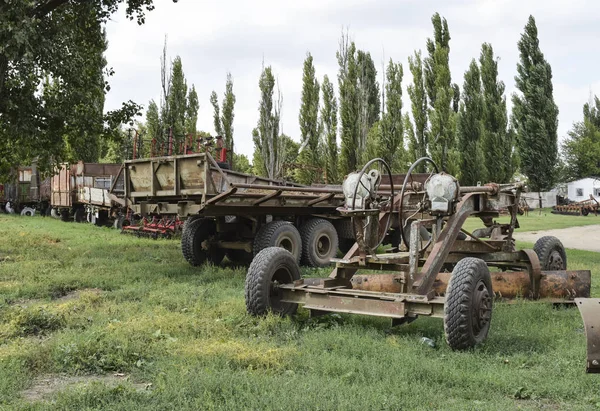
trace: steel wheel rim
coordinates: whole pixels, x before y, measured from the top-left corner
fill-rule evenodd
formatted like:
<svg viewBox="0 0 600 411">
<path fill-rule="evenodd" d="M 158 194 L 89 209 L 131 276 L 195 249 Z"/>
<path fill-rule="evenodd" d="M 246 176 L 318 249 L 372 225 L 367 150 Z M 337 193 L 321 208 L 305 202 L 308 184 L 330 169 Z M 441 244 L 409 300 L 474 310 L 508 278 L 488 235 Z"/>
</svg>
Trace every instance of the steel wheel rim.
<svg viewBox="0 0 600 411">
<path fill-rule="evenodd" d="M 562 256 L 558 250 L 555 250 L 549 255 L 548 266 L 551 270 L 556 271 L 563 270 L 564 268 L 564 262 Z"/>
<path fill-rule="evenodd" d="M 317 254 L 320 258 L 325 258 L 330 254 L 331 248 L 331 241 L 328 235 L 324 234 L 323 234 L 316 239 L 316 245 L 315 249 Z"/>
<path fill-rule="evenodd" d="M 472 329 L 475 336 L 478 337 L 481 333 L 489 325 L 491 318 L 492 304 L 492 300 L 487 287 L 483 280 L 479 280 L 474 291 L 472 309 Z"/>
</svg>

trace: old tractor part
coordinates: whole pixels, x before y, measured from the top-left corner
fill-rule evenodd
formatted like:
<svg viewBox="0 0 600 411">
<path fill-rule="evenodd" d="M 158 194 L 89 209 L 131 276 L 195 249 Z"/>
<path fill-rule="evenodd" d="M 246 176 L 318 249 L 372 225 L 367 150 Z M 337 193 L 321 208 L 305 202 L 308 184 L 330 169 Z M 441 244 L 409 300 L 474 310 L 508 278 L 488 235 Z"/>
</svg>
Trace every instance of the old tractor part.
<svg viewBox="0 0 600 411">
<path fill-rule="evenodd" d="M 555 214 L 576 215 L 586 216 L 592 213 L 597 215 L 600 208 L 600 202 L 591 194 L 589 199 L 578 202 L 567 204 L 554 206 L 551 212 Z"/>
<path fill-rule="evenodd" d="M 301 261 L 303 265 L 311 267 L 325 267 L 330 265 L 331 259 L 336 257 L 339 242 L 337 232 L 333 224 L 326 219 L 314 217 L 309 219 L 302 224 L 299 231 L 302 239 L 302 254 Z"/>
<path fill-rule="evenodd" d="M 130 220 L 125 217 L 122 220 L 118 220 L 122 226 L 121 233 L 124 234 L 131 234 L 140 237 L 145 237 L 154 239 L 161 238 L 171 238 L 175 235 L 180 232 L 184 223 L 176 217 L 169 217 L 165 216 L 161 218 L 154 216 L 150 219 L 145 217 L 140 220 L 138 224 L 124 225 Z"/>
<path fill-rule="evenodd" d="M 431 159 L 423 158 L 411 166 L 397 196 L 393 176 L 389 175 L 384 161 L 379 159 L 369 162 L 361 172 L 349 175 L 344 184 L 345 204 L 339 211 L 352 219 L 356 242 L 342 259 L 334 259 L 335 267 L 328 278 L 300 278 L 297 261 L 288 252 L 280 248 L 267 248 L 258 253 L 250 266 L 246 280 L 246 302 L 248 313 L 261 315 L 270 310 L 280 314 L 292 314 L 299 303 L 309 310 L 312 316 L 334 312 L 362 314 L 392 318 L 393 326 L 409 322 L 422 315 L 443 318 L 446 339 L 451 348 L 459 350 L 470 348 L 484 341 L 490 328 L 494 300 L 498 297 L 544 299 L 556 302 L 572 302 L 575 298 L 590 297 L 591 271 L 566 271 L 566 256 L 560 240 L 553 238 L 541 238 L 534 250 L 516 250 L 513 235 L 517 220 L 522 184 L 490 184 L 462 188 L 455 178 L 439 171 Z M 480 217 L 483 227 L 471 233 L 462 227 L 468 217 Z M 412 171 L 422 162 L 433 170 L 427 175 L 412 175 Z M 494 220 L 505 210 L 509 212 L 510 222 L 502 225 Z M 375 171 L 369 168 L 377 163 L 384 166 Z M 381 243 L 390 248 L 381 250 Z"/>
<path fill-rule="evenodd" d="M 600 373 L 600 298 L 577 298 L 575 301 L 583 319 L 587 343 L 587 361 L 586 372 L 591 373 Z"/>
<path fill-rule="evenodd" d="M 291 253 L 296 259 L 297 263 L 300 261 L 302 254 L 302 240 L 301 235 L 297 228 L 291 223 L 287 221 L 278 220 L 276 221 L 272 221 L 266 224 L 257 232 L 253 245 L 253 252 L 255 256 L 257 254 L 262 250 L 269 247 L 280 247 L 285 249 Z"/>
</svg>

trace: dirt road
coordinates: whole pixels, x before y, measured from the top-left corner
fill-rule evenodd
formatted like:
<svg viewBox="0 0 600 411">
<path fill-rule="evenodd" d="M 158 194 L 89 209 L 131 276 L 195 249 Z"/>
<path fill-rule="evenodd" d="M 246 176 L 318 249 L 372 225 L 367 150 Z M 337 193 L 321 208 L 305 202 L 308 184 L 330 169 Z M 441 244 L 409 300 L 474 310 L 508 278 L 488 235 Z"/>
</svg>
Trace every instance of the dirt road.
<svg viewBox="0 0 600 411">
<path fill-rule="evenodd" d="M 539 238 L 543 236 L 554 236 L 560 239 L 565 248 L 569 248 L 599 252 L 600 252 L 600 225 L 590 225 L 588 226 L 584 226 L 561 229 L 557 229 L 519 233 L 515 233 L 515 238 L 520 241 L 525 241 L 533 243 Z"/>
</svg>

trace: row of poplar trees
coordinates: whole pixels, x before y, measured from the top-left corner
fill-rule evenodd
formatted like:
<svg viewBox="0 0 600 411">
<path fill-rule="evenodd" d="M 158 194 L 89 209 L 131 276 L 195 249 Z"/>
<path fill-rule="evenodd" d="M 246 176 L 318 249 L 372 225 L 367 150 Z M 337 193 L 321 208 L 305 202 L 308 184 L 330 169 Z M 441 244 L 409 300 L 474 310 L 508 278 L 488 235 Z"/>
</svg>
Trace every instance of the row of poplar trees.
<svg viewBox="0 0 600 411">
<path fill-rule="evenodd" d="M 291 176 L 299 182 L 307 184 L 321 180 L 330 183 L 340 182 L 346 174 L 356 170 L 372 158 L 381 157 L 397 172 L 406 171 L 410 164 L 420 157 L 429 156 L 444 170 L 458 177 L 463 185 L 473 185 L 485 181 L 509 182 L 518 169 L 527 176 L 531 188 L 536 191 L 549 190 L 556 182 L 558 109 L 553 98 L 551 67 L 541 53 L 535 19 L 530 16 L 518 44 L 520 60 L 517 66 L 516 86 L 520 93 L 513 96 L 513 112 L 510 118 L 507 113 L 505 86 L 498 78 L 498 61 L 491 44 L 483 43 L 478 59 L 473 59 L 464 75 L 462 89 L 452 81 L 449 65 L 451 39 L 447 21 L 437 13 L 432 17 L 433 37 L 427 39 L 425 56 L 420 50 L 408 58 L 408 67 L 412 75 L 412 81 L 407 88 L 411 104 L 404 114 L 402 98 L 403 64 L 390 59 L 385 68 L 381 87 L 377 79 L 377 70 L 369 52 L 358 49 L 347 33 L 343 33 L 336 56 L 339 66 L 337 81 L 338 95 L 337 99 L 333 83 L 326 74 L 319 84 L 312 56 L 308 53 L 304 62 L 302 92 L 299 119 L 301 139 Z M 277 179 L 285 175 L 285 162 L 291 158 L 285 151 L 291 140 L 280 133 L 281 92 L 275 93 L 276 82 L 270 66 L 263 69 L 259 84 L 261 95 L 258 126 L 254 131 L 254 172 Z"/>
</svg>

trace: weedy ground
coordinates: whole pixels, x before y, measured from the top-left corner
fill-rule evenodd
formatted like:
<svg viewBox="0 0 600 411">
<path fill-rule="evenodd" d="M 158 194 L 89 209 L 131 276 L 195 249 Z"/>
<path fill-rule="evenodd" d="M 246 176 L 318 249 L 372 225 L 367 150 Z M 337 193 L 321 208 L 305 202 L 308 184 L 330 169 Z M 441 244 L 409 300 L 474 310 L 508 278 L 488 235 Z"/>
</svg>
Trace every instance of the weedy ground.
<svg viewBox="0 0 600 411">
<path fill-rule="evenodd" d="M 177 240 L 150 240 L 121 235 L 115 230 L 36 217 L 28 218 L 0 215 L 0 409 L 102 409 L 121 410 L 144 409 L 302 410 L 441 409 L 600 409 L 600 378 L 583 373 L 586 354 L 583 325 L 577 309 L 525 301 L 495 304 L 490 336 L 484 344 L 468 352 L 452 352 L 444 342 L 442 320 L 423 317 L 407 326 L 392 328 L 386 319 L 336 314 L 311 320 L 302 308 L 296 318 L 254 318 L 246 314 L 244 298 L 245 269 L 228 265 L 191 268 L 182 258 Z M 520 220 L 523 227 L 530 230 L 600 222 L 600 218 L 529 214 Z M 600 296 L 600 253 L 568 250 L 569 269 L 592 269 L 594 296 Z M 327 275 L 329 270 L 304 270 L 304 276 Z M 419 341 L 426 336 L 436 343 L 434 348 Z"/>
</svg>

